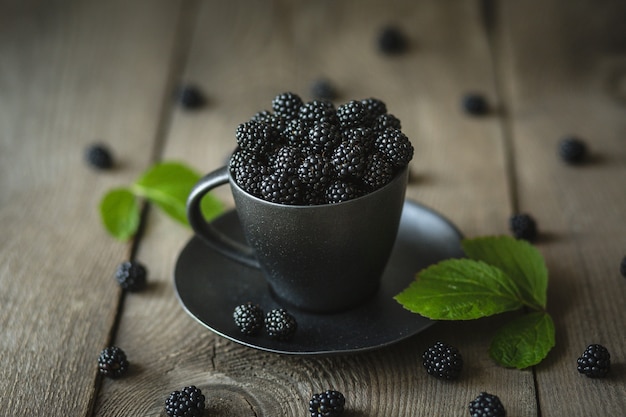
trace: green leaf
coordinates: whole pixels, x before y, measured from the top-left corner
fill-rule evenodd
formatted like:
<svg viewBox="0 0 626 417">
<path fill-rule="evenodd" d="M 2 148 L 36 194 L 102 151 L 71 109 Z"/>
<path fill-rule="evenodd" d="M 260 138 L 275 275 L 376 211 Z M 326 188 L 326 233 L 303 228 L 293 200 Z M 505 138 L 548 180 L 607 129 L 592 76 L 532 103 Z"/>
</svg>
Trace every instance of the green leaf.
<svg viewBox="0 0 626 417">
<path fill-rule="evenodd" d="M 484 237 L 462 241 L 463 250 L 470 259 L 482 261 L 499 268 L 506 274 L 513 279 L 519 288 L 526 304 L 536 309 L 546 309 L 548 274 L 544 259 L 539 251 L 529 243 L 523 240 L 518 240 L 508 236 L 501 236 L 497 237 Z"/>
<path fill-rule="evenodd" d="M 140 223 L 140 210 L 137 200 L 131 191 L 126 188 L 118 188 L 109 191 L 102 199 L 99 207 L 101 218 L 107 231 L 113 236 L 120 240 L 125 241 L 132 237 L 137 231 Z"/>
<path fill-rule="evenodd" d="M 491 357 L 503 366 L 521 369 L 538 364 L 546 357 L 548 353 L 555 345 L 555 329 L 551 316 L 545 312 L 532 312 L 508 323 L 499 330 L 492 341 L 489 352 Z"/>
<path fill-rule="evenodd" d="M 432 319 L 441 320 L 466 320 L 479 318 L 517 309 L 523 305 L 519 292 L 513 281 L 503 272 L 499 269 L 483 262 L 466 259 L 448 259 L 419 272 L 416 280 L 406 289 L 395 297 L 398 302 L 411 311 Z"/>
<path fill-rule="evenodd" d="M 133 186 L 133 192 L 153 202 L 173 218 L 183 224 L 188 225 L 186 213 L 186 201 L 193 187 L 201 178 L 200 174 L 184 164 L 176 162 L 165 162 L 153 166 L 138 179 Z M 201 203 L 201 208 L 208 221 L 223 211 L 223 207 L 219 200 L 208 193 Z"/>
</svg>

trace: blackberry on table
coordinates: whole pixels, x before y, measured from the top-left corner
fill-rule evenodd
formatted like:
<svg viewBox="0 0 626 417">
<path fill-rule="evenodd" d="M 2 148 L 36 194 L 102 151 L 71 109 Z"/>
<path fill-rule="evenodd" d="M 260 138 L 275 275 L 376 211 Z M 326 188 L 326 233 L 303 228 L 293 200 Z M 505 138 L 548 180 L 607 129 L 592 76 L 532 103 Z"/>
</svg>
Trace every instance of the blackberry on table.
<svg viewBox="0 0 626 417">
<path fill-rule="evenodd" d="M 265 320 L 265 328 L 267 333 L 271 338 L 279 340 L 288 340 L 293 337 L 297 329 L 297 323 L 295 319 L 287 310 L 281 308 L 279 309 L 274 309 L 267 313 Z"/>
<path fill-rule="evenodd" d="M 375 153 L 368 156 L 365 171 L 362 177 L 362 182 L 372 190 L 378 189 L 389 183 L 393 177 L 394 173 L 392 164 L 384 157 L 380 153 Z"/>
<path fill-rule="evenodd" d="M 587 155 L 587 147 L 584 141 L 578 138 L 574 137 L 566 137 L 559 142 L 558 152 L 562 160 L 569 164 L 577 164 L 582 163 L 585 159 Z"/>
<path fill-rule="evenodd" d="M 375 145 L 378 151 L 382 154 L 396 167 L 402 167 L 407 165 L 413 156 L 414 150 L 412 145 L 404 133 L 397 129 L 388 128 L 376 138 Z"/>
<path fill-rule="evenodd" d="M 144 265 L 136 261 L 127 261 L 118 265 L 115 275 L 116 280 L 122 289 L 134 292 L 143 290 L 146 286 L 147 278 L 147 271 Z"/>
<path fill-rule="evenodd" d="M 481 392 L 476 398 L 469 403 L 469 412 L 472 417 L 506 417 L 506 411 L 498 396 L 483 392 Z"/>
<path fill-rule="evenodd" d="M 388 26 L 383 28 L 378 36 L 378 46 L 380 51 L 388 55 L 404 53 L 408 48 L 408 40 L 405 34 L 398 27 L 392 26 Z"/>
<path fill-rule="evenodd" d="M 233 316 L 235 323 L 242 333 L 248 335 L 252 335 L 257 334 L 263 325 L 264 319 L 264 313 L 259 305 L 249 302 L 245 304 L 239 305 L 234 309 Z"/>
<path fill-rule="evenodd" d="M 262 198 L 268 201 L 281 204 L 294 205 L 298 205 L 302 203 L 303 190 L 302 189 L 302 183 L 297 175 L 283 171 L 281 172 L 273 172 L 263 178 L 260 185 L 260 191 Z"/>
<path fill-rule="evenodd" d="M 337 107 L 336 113 L 342 128 L 349 128 L 364 125 L 368 118 L 369 114 L 366 107 L 360 101 L 354 100 L 350 101 Z"/>
<path fill-rule="evenodd" d="M 272 108 L 275 114 L 283 117 L 288 120 L 292 120 L 298 116 L 300 109 L 303 104 L 302 99 L 296 94 L 290 92 L 286 92 L 276 96 L 272 102 Z"/>
<path fill-rule="evenodd" d="M 516 239 L 522 239 L 527 241 L 532 242 L 536 239 L 537 235 L 537 225 L 535 219 L 531 215 L 522 213 L 513 215 L 509 220 L 510 229 Z"/>
<path fill-rule="evenodd" d="M 345 405 L 345 397 L 341 392 L 334 390 L 326 390 L 325 392 L 314 394 L 309 402 L 309 410 L 311 417 L 338 417 L 343 413 Z"/>
<path fill-rule="evenodd" d="M 193 385 L 185 387 L 181 390 L 172 392 L 165 401 L 165 408 L 166 414 L 170 417 L 199 417 L 203 415 L 205 408 L 205 398 L 200 389 Z"/>
<path fill-rule="evenodd" d="M 476 93 L 469 93 L 464 95 L 462 99 L 462 107 L 464 111 L 468 114 L 475 116 L 479 116 L 487 114 L 489 110 L 489 106 L 487 100 L 483 95 Z"/>
<path fill-rule="evenodd" d="M 94 144 L 87 147 L 85 154 L 86 159 L 90 166 L 97 169 L 104 170 L 109 169 L 113 167 L 113 158 L 111 153 L 109 149 L 106 145 L 102 144 Z"/>
<path fill-rule="evenodd" d="M 116 346 L 109 346 L 102 350 L 98 359 L 98 364 L 99 372 L 106 377 L 117 378 L 123 375 L 128 371 L 129 365 L 125 352 L 120 348 Z"/>
<path fill-rule="evenodd" d="M 423 365 L 429 375 L 442 379 L 450 380 L 458 378 L 463 367 L 463 360 L 462 356 L 456 347 L 438 341 L 424 352 L 422 357 L 423 361 Z"/>
<path fill-rule="evenodd" d="M 363 193 L 362 189 L 352 181 L 333 180 L 325 190 L 325 199 L 326 203 L 333 204 L 348 201 L 360 197 Z"/>
<path fill-rule="evenodd" d="M 624 256 L 621 261 L 620 266 L 620 272 L 622 276 L 626 278 L 626 256 Z"/>
<path fill-rule="evenodd" d="M 610 370 L 610 354 L 607 348 L 599 344 L 590 344 L 577 361 L 577 368 L 578 372 L 592 378 L 601 378 L 606 376 Z"/>
<path fill-rule="evenodd" d="M 180 89 L 179 96 L 179 100 L 180 104 L 184 109 L 189 110 L 195 110 L 203 107 L 206 103 L 206 99 L 200 88 L 194 85 L 185 85 Z"/>
</svg>

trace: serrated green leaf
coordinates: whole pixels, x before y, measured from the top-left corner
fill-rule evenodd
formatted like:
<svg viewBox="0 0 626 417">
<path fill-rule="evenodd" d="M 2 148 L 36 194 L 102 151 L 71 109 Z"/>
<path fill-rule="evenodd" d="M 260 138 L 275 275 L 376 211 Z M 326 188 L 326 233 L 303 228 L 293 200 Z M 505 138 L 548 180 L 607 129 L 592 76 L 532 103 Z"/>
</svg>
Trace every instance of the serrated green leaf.
<svg viewBox="0 0 626 417">
<path fill-rule="evenodd" d="M 518 240 L 508 236 L 500 236 L 496 237 L 484 237 L 462 241 L 463 250 L 470 259 L 482 261 L 499 268 L 512 279 L 518 286 L 526 304 L 536 309 L 544 309 L 546 305 L 547 295 L 548 273 L 543 256 L 534 246 L 523 240 Z"/>
<path fill-rule="evenodd" d="M 137 232 L 140 222 L 140 209 L 136 198 L 130 190 L 126 188 L 118 188 L 109 191 L 102 199 L 99 208 L 101 218 L 106 229 L 111 235 L 120 240 L 125 241 L 132 237 Z"/>
<path fill-rule="evenodd" d="M 155 165 L 142 175 L 133 185 L 133 191 L 153 202 L 173 218 L 183 224 L 188 225 L 186 213 L 186 201 L 193 187 L 200 180 L 201 175 L 194 170 L 184 164 L 176 162 L 166 162 Z M 208 221 L 223 211 L 221 202 L 208 193 L 201 203 L 201 208 Z"/>
<path fill-rule="evenodd" d="M 521 297 L 515 283 L 503 272 L 499 269 L 483 262 L 466 259 L 448 259 L 419 272 L 416 280 L 406 289 L 395 297 L 398 302 L 411 311 L 432 319 L 441 320 L 466 320 L 479 318 L 517 309 L 522 306 Z"/>
<path fill-rule="evenodd" d="M 489 352 L 491 357 L 503 366 L 523 369 L 537 364 L 543 360 L 555 345 L 555 328 L 551 316 L 545 312 L 534 312 L 518 318 L 508 323 L 499 330 L 492 341 Z"/>
</svg>

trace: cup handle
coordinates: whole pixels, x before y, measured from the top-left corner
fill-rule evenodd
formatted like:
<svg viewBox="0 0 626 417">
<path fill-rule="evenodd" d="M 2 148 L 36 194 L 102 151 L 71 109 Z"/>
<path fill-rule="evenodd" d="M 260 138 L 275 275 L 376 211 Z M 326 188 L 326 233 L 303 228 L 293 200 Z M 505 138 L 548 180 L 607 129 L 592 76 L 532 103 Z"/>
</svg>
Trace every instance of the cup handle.
<svg viewBox="0 0 626 417">
<path fill-rule="evenodd" d="M 195 233 L 203 239 L 203 241 L 222 254 L 238 262 L 251 267 L 260 268 L 259 263 L 251 248 L 238 242 L 217 230 L 212 224 L 206 221 L 201 211 L 200 206 L 201 200 L 209 191 L 218 186 L 228 183 L 229 179 L 229 174 L 228 167 L 224 166 L 208 174 L 199 181 L 192 190 L 187 200 L 187 216 L 190 224 Z"/>
</svg>

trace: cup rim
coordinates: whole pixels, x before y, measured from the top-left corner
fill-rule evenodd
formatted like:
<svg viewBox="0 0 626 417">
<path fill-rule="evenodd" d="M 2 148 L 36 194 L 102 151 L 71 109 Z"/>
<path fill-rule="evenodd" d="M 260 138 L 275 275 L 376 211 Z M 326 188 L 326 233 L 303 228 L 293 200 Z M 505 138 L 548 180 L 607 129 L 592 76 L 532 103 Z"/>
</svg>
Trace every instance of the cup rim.
<svg viewBox="0 0 626 417">
<path fill-rule="evenodd" d="M 383 192 L 392 186 L 404 176 L 406 176 L 409 168 L 408 165 L 404 165 L 387 184 L 373 191 L 353 199 L 337 203 L 319 204 L 314 205 L 288 204 L 275 203 L 261 198 L 254 195 L 241 188 L 232 175 L 230 167 L 227 170 L 230 185 L 246 196 L 260 203 L 278 207 L 293 209 L 308 209 L 326 207 L 332 207 L 343 206 L 357 203 L 357 202 Z"/>
</svg>

